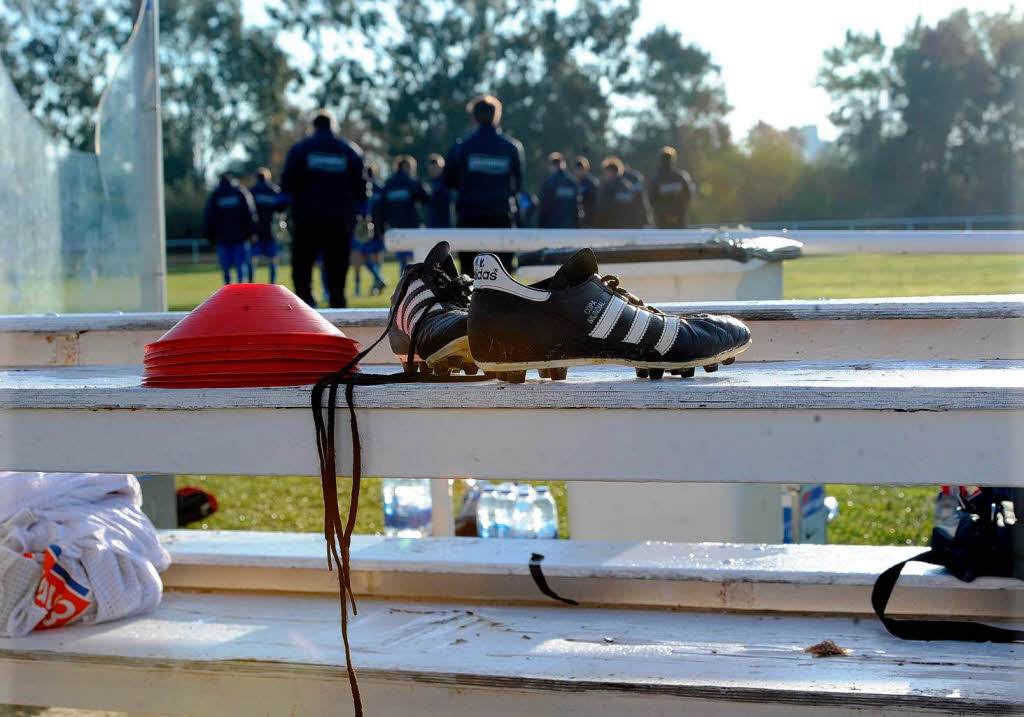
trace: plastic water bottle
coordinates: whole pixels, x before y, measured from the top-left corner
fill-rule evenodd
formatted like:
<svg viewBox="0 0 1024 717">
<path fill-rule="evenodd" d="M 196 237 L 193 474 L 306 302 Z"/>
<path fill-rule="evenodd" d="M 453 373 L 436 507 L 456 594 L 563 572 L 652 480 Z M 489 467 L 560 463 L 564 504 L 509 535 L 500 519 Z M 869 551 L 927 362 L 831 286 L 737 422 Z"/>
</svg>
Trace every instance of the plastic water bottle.
<svg viewBox="0 0 1024 717">
<path fill-rule="evenodd" d="M 493 537 L 497 537 L 502 538 L 509 537 L 511 529 L 513 508 L 515 500 L 511 487 L 503 484 L 498 490 L 495 502 Z"/>
<path fill-rule="evenodd" d="M 537 513 L 537 530 L 539 538 L 553 539 L 558 537 L 558 514 L 556 504 L 548 486 L 538 486 L 536 490 L 535 504 Z"/>
<path fill-rule="evenodd" d="M 510 537 L 517 538 L 537 538 L 536 508 L 532 489 L 529 485 L 521 485 L 518 489 L 517 497 L 514 504 Z"/>
<path fill-rule="evenodd" d="M 838 499 L 834 496 L 827 496 L 824 500 L 824 505 L 827 512 L 826 521 L 830 523 L 839 517 L 841 509 Z"/>
<path fill-rule="evenodd" d="M 432 532 L 431 492 L 429 479 L 383 479 L 383 502 L 385 533 L 388 537 L 424 537 Z"/>
<path fill-rule="evenodd" d="M 498 499 L 498 495 L 494 487 L 489 485 L 482 486 L 481 494 L 477 503 L 476 519 L 477 535 L 482 538 L 489 538 L 496 537 L 495 509 Z"/>
</svg>

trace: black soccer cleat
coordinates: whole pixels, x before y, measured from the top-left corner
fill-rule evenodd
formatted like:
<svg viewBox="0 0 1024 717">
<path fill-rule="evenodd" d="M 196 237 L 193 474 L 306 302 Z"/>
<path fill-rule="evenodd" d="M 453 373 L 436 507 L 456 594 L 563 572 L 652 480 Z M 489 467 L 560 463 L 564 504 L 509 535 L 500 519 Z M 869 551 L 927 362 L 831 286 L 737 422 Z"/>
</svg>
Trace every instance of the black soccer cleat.
<svg viewBox="0 0 1024 717">
<path fill-rule="evenodd" d="M 692 375 L 692 368 L 702 365 L 712 371 L 746 349 L 751 343 L 749 328 L 731 316 L 700 315 L 681 317 L 666 315 L 621 288 L 616 276 L 599 277 L 596 257 L 590 249 L 583 249 L 570 258 L 553 277 L 528 287 L 512 279 L 494 254 L 479 254 L 474 261 L 474 284 L 469 310 L 469 346 L 476 364 L 486 372 L 498 374 L 534 369 L 548 369 L 595 364 L 616 364 L 636 367 L 643 376 L 659 380 L 666 370 L 681 375 Z"/>
<path fill-rule="evenodd" d="M 408 266 L 399 281 L 393 294 L 389 320 L 390 326 L 388 337 L 392 350 L 407 372 L 419 371 L 447 375 L 453 371 L 463 370 L 467 375 L 475 374 L 478 370 L 471 358 L 467 333 L 467 314 L 472 281 L 457 271 L 447 242 L 440 242 L 431 250 L 423 263 Z M 409 364 L 411 346 L 413 351 Z"/>
</svg>

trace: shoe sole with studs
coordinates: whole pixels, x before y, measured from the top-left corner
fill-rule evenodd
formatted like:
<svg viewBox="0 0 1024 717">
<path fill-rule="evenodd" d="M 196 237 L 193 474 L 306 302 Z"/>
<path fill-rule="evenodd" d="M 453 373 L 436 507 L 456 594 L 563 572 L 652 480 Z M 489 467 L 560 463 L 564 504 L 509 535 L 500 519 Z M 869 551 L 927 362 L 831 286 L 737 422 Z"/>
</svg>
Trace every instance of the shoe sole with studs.
<svg viewBox="0 0 1024 717">
<path fill-rule="evenodd" d="M 448 376 L 461 372 L 468 376 L 476 375 L 480 369 L 472 359 L 469 349 L 468 337 L 460 337 L 445 346 L 424 360 L 416 356 L 414 360 L 414 366 L 411 370 L 407 361 L 407 356 L 396 356 L 405 372 L 433 373 L 435 375 Z"/>
<path fill-rule="evenodd" d="M 735 363 L 735 357 L 750 347 L 753 342 L 749 340 L 746 344 L 710 357 L 681 363 L 636 362 L 614 359 L 575 359 L 555 361 L 508 363 L 493 363 L 479 362 L 479 367 L 490 377 L 515 383 L 522 383 L 525 379 L 525 371 L 536 369 L 540 377 L 555 380 L 564 380 L 569 366 L 600 365 L 621 365 L 635 367 L 637 378 L 647 378 L 651 380 L 661 380 L 667 370 L 672 375 L 691 379 L 695 374 L 696 368 L 701 367 L 708 373 L 716 372 L 721 364 L 727 366 Z"/>
</svg>

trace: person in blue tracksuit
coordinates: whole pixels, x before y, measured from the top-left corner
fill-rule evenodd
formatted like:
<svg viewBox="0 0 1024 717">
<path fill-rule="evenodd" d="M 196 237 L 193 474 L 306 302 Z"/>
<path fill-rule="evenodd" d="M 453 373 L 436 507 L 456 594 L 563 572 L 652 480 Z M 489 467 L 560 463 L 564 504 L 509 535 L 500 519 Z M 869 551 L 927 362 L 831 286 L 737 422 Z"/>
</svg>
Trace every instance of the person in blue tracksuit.
<svg viewBox="0 0 1024 717">
<path fill-rule="evenodd" d="M 600 183 L 591 173 L 591 166 L 589 160 L 584 156 L 577 156 L 574 162 L 573 173 L 578 183 L 580 190 L 581 214 L 580 226 L 591 227 L 596 225 L 597 205 Z"/>
<path fill-rule="evenodd" d="M 354 236 L 352 242 L 353 249 L 352 253 L 354 284 L 353 288 L 355 296 L 361 296 L 361 268 L 365 267 L 370 273 L 374 281 L 370 289 L 371 295 L 378 295 L 387 285 L 380 273 L 380 254 L 384 249 L 383 233 L 380 208 L 383 197 L 383 184 L 378 180 L 376 163 L 368 163 L 365 168 L 369 189 L 369 195 L 366 202 L 365 215 L 372 220 L 373 228 L 372 234 L 362 240 Z"/>
<path fill-rule="evenodd" d="M 279 248 L 276 233 L 279 212 L 283 211 L 289 203 L 289 198 L 281 192 L 280 188 L 271 181 L 271 173 L 269 169 L 262 167 L 256 171 L 256 182 L 248 189 L 255 204 L 257 215 L 257 239 L 253 246 L 250 254 L 249 271 L 250 277 L 254 279 L 253 258 L 263 257 L 268 265 L 269 273 L 269 283 L 276 283 Z"/>
<path fill-rule="evenodd" d="M 520 192 L 523 183 L 524 153 L 522 143 L 501 131 L 500 124 L 502 106 L 498 99 L 490 95 L 479 95 L 467 105 L 476 129 L 455 143 L 446 157 L 443 176 L 446 186 L 457 191 L 456 207 L 457 223 L 460 228 L 508 228 L 513 226 L 516 209 L 516 195 Z M 462 273 L 473 275 L 472 264 L 477 252 L 460 252 L 459 257 Z M 506 268 L 511 270 L 513 252 L 497 254 Z"/>
<path fill-rule="evenodd" d="M 605 173 L 605 179 L 601 185 L 597 205 L 596 227 L 604 228 L 643 228 L 646 218 L 641 194 L 637 187 L 624 176 L 624 164 L 616 157 L 608 157 L 601 163 Z"/>
<path fill-rule="evenodd" d="M 322 110 L 314 117 L 312 134 L 294 145 L 288 153 L 282 175 L 282 190 L 292 197 L 293 240 L 292 255 L 292 274 L 296 293 L 311 306 L 315 306 L 311 288 L 312 269 L 318 255 L 322 255 L 327 275 L 329 302 L 332 308 L 346 307 L 345 287 L 350 259 L 351 242 L 358 215 L 364 213 L 367 187 L 362 150 L 355 144 L 333 133 L 331 116 Z"/>
<path fill-rule="evenodd" d="M 639 198 L 639 205 L 642 210 L 642 222 L 641 227 L 653 226 L 654 222 L 650 199 L 647 187 L 646 179 L 643 174 L 628 165 L 624 165 L 623 177 L 634 186 Z"/>
<path fill-rule="evenodd" d="M 429 202 L 429 196 L 422 183 L 416 177 L 416 160 L 408 155 L 400 155 L 394 159 L 394 170 L 384 186 L 380 212 L 384 230 L 395 228 L 420 228 L 422 224 L 419 207 Z M 413 258 L 412 252 L 395 252 L 400 265 L 400 271 L 403 272 Z"/>
<path fill-rule="evenodd" d="M 248 245 L 256 234 L 257 226 L 256 211 L 252 197 L 248 191 L 237 183 L 229 173 L 223 173 L 218 184 L 209 197 L 204 209 L 203 232 L 205 238 L 215 245 L 225 284 L 231 284 L 231 269 L 235 270 L 238 283 L 252 280 L 245 275 L 248 262 Z"/>
<path fill-rule="evenodd" d="M 656 227 L 667 229 L 681 229 L 686 227 L 686 213 L 691 200 L 696 191 L 693 181 L 687 172 L 676 167 L 677 152 L 673 147 L 666 146 L 660 150 L 658 169 L 652 184 L 651 197 Z"/>
<path fill-rule="evenodd" d="M 430 198 L 427 204 L 426 223 L 427 228 L 451 228 L 451 205 L 452 197 L 451 192 L 444 182 L 443 175 L 445 160 L 440 154 L 431 154 L 428 158 L 428 172 L 430 179 Z"/>
<path fill-rule="evenodd" d="M 581 210 L 580 193 L 577 181 L 566 169 L 565 158 L 556 152 L 549 155 L 549 174 L 541 189 L 538 227 L 543 228 L 560 229 L 575 228 L 579 225 Z"/>
</svg>

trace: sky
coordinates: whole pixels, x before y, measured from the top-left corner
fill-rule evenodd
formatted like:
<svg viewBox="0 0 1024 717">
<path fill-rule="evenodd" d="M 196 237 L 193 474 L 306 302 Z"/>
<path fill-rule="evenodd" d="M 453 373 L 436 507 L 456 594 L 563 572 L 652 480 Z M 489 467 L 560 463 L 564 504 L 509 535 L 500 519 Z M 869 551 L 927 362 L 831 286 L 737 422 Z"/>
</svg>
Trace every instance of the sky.
<svg viewBox="0 0 1024 717">
<path fill-rule="evenodd" d="M 880 31 L 886 46 L 897 45 L 919 15 L 930 24 L 965 6 L 974 11 L 997 12 L 1012 8 L 1007 0 L 857 0 L 842 3 L 825 0 L 729 0 L 717 2 L 686 0 L 642 0 L 641 14 L 635 31 L 641 35 L 662 24 L 681 32 L 685 40 L 701 46 L 721 68 L 721 76 L 733 111 L 728 118 L 735 137 L 742 137 L 759 119 L 779 128 L 817 124 L 821 138 L 832 141 L 837 133 L 827 118 L 831 108 L 828 95 L 814 84 L 824 50 L 842 44 L 847 29 L 865 32 Z"/>
<path fill-rule="evenodd" d="M 734 137 L 741 138 L 760 120 L 780 128 L 816 124 L 821 139 L 833 140 L 838 132 L 827 119 L 831 108 L 827 93 L 814 86 L 824 50 L 842 44 L 847 29 L 863 32 L 880 31 L 887 46 L 897 45 L 918 17 L 931 24 L 963 6 L 973 11 L 1002 12 L 1014 6 L 1007 0 L 857 0 L 842 2 L 824 0 L 641 0 L 641 13 L 633 32 L 638 38 L 661 24 L 682 33 L 684 40 L 704 48 L 719 67 L 732 110 L 728 118 Z M 265 0 L 242 0 L 247 21 L 261 22 Z M 573 0 L 559 0 L 570 8 Z"/>
</svg>

